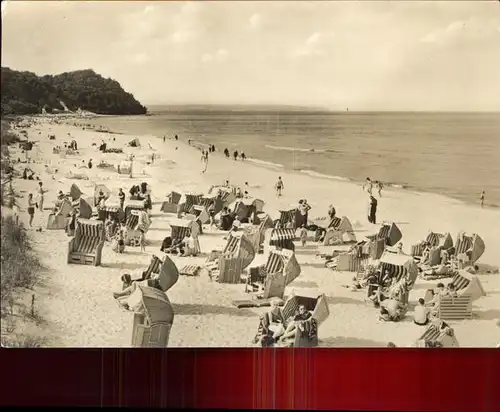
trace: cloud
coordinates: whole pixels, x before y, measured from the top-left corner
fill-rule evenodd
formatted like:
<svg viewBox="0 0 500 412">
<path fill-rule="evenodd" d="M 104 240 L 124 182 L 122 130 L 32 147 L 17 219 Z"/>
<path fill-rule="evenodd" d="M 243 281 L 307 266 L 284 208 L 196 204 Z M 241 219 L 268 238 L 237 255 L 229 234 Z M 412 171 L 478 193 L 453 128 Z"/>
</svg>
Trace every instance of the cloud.
<svg viewBox="0 0 500 412">
<path fill-rule="evenodd" d="M 291 54 L 292 58 L 297 58 L 313 56 L 324 56 L 327 54 L 325 50 L 328 42 L 334 38 L 334 33 L 326 33 L 314 32 L 305 40 L 304 44 L 295 49 Z"/>
<path fill-rule="evenodd" d="M 218 50 L 214 53 L 206 53 L 202 55 L 201 59 L 202 63 L 207 63 L 214 62 L 221 63 L 227 60 L 227 58 L 229 54 L 227 50 L 222 48 Z"/>
<path fill-rule="evenodd" d="M 437 29 L 427 34 L 420 38 L 420 42 L 430 44 L 434 44 L 442 46 L 460 42 L 462 44 L 469 41 L 482 41 L 496 35 L 499 30 L 497 26 L 497 19 L 478 19 L 474 17 L 468 18 L 470 19 L 454 21 L 444 28 Z"/>
<path fill-rule="evenodd" d="M 250 17 L 249 22 L 252 29 L 257 29 L 261 26 L 262 22 L 262 18 L 260 14 L 256 13 Z"/>
</svg>

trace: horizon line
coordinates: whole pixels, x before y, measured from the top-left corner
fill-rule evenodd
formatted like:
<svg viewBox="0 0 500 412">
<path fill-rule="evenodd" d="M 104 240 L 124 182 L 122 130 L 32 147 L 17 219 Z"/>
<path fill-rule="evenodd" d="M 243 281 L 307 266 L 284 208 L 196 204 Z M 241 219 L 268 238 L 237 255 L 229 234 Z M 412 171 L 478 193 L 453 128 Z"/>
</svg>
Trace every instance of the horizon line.
<svg viewBox="0 0 500 412">
<path fill-rule="evenodd" d="M 285 108 L 308 111 L 339 113 L 424 113 L 500 113 L 500 109 L 496 110 L 452 110 L 446 109 L 438 110 L 400 109 L 396 110 L 390 109 L 342 109 L 317 106 L 307 106 L 288 104 L 264 103 L 144 103 L 145 108 L 163 107 L 170 108 L 183 107 L 187 108 L 191 107 L 194 108 L 211 107 L 215 108 L 220 107 L 220 108 L 234 106 L 232 107 L 259 108 Z"/>
</svg>

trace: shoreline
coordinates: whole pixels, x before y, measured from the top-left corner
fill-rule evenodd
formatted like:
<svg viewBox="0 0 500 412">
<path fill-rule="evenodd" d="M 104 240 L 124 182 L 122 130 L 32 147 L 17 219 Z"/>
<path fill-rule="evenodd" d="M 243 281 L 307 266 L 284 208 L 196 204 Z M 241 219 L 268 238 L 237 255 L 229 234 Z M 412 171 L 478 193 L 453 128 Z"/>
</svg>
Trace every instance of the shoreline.
<svg viewBox="0 0 500 412">
<path fill-rule="evenodd" d="M 269 185 L 273 186 L 278 175 L 284 176 L 285 184 L 285 193 L 284 198 L 289 198 L 286 187 L 286 180 L 298 182 L 304 181 L 321 182 L 330 186 L 334 191 L 337 187 L 341 189 L 348 188 L 349 192 L 356 190 L 360 192 L 356 197 L 362 196 L 368 199 L 368 195 L 362 188 L 364 182 L 358 182 L 345 178 L 330 178 L 322 176 L 313 175 L 294 170 L 289 170 L 285 168 L 277 168 L 265 161 L 249 157 L 246 161 L 227 159 L 221 151 L 210 154 L 209 165 L 206 176 L 210 176 L 210 170 L 214 160 L 217 160 L 217 174 L 224 173 L 225 165 L 229 169 L 227 174 L 231 183 L 235 183 L 229 176 L 237 173 L 241 167 L 246 168 L 254 168 L 271 173 L 277 176 Z M 372 191 L 379 202 L 379 212 L 380 210 L 380 203 L 387 199 L 399 198 L 404 200 L 411 198 L 419 201 L 423 200 L 426 202 L 438 202 L 440 205 L 461 208 L 469 212 L 484 213 L 486 216 L 491 217 L 491 229 L 497 227 L 500 234 L 500 208 L 492 207 L 482 207 L 449 196 L 432 192 L 428 192 L 394 187 L 384 187 L 381 200 L 375 190 Z M 188 151 L 192 150 L 191 156 L 196 158 L 194 160 L 199 163 L 199 152 L 202 150 L 192 143 L 200 144 L 208 147 L 208 145 L 195 140 L 191 140 L 192 144 L 190 146 L 187 141 L 181 138 L 177 141 L 167 138 L 167 142 L 172 142 Z M 122 133 L 113 131 L 108 125 L 106 134 L 121 136 L 125 139 L 132 139 L 136 137 L 140 139 L 147 139 L 156 138 L 160 144 L 163 137 L 154 135 L 146 135 Z M 311 215 L 316 217 L 326 215 L 327 206 L 331 201 L 325 202 L 319 199 L 321 196 L 309 196 L 308 200 L 311 205 L 323 203 L 324 207 L 320 212 L 315 206 L 312 211 Z M 362 222 L 363 229 L 369 228 L 376 232 L 379 225 L 372 225 L 366 222 L 366 217 L 364 212 L 357 220 Z M 301 198 L 305 197 L 299 192 L 291 202 L 279 202 L 284 206 L 291 203 L 295 203 Z M 489 256 L 492 251 L 491 243 L 486 241 L 486 250 L 485 255 Z M 409 245 L 407 239 L 405 242 L 405 234 L 403 229 L 403 236 L 404 250 L 409 253 Z M 421 236 L 410 243 L 415 243 L 424 238 L 427 234 L 424 230 Z M 454 241 L 458 232 L 449 230 Z M 500 265 L 500 256 L 495 259 L 494 265 Z M 270 192 L 274 195 L 274 189 L 267 187 L 266 194 Z M 79 130 L 79 126 L 65 123 L 68 126 Z M 240 179 L 237 183 L 242 186 L 246 179 Z M 343 211 L 340 215 L 347 215 L 352 220 L 348 212 Z M 472 230 L 466 230 L 462 230 L 478 233 L 482 236 L 481 232 Z M 216 184 L 222 184 L 226 179 L 224 179 Z M 498 216 L 498 220 L 494 221 L 494 215 Z M 266 202 L 266 197 L 260 196 Z M 337 209 L 339 215 L 339 208 L 334 205 Z M 389 217 L 383 220 L 391 220 Z M 500 251 L 500 240 L 498 244 Z M 268 210 L 265 206 L 263 210 Z M 97 129 L 96 132 L 101 133 Z M 484 261 L 484 257 L 480 261 Z M 306 184 L 305 187 L 310 186 Z"/>
<path fill-rule="evenodd" d="M 397 191 L 403 193 L 433 195 L 438 196 L 447 201 L 454 201 L 466 206 L 474 207 L 480 210 L 500 210 L 500 204 L 488 203 L 487 196 L 485 205 L 481 208 L 478 198 L 476 202 L 447 194 L 443 194 L 437 191 L 427 190 L 414 186 L 409 183 L 385 182 L 382 193 L 389 191 Z M 258 166 L 271 170 L 283 171 L 283 173 L 296 173 L 310 176 L 314 178 L 323 179 L 329 181 L 345 181 L 362 187 L 364 182 L 347 176 L 333 175 L 313 170 L 287 168 L 285 165 L 262 159 L 249 156 L 246 160 Z M 149 117 L 145 115 L 135 115 L 131 116 L 127 115 L 120 116 L 116 115 L 98 115 L 99 118 L 104 119 L 108 118 Z M 116 131 L 108 124 L 106 126 L 110 133 L 134 136 L 134 134 L 125 131 Z M 192 146 L 198 145 L 208 147 L 208 144 L 191 138 Z M 222 152 L 217 149 L 216 154 L 225 158 Z M 310 152 L 312 150 L 300 149 L 296 151 Z M 181 139 L 178 141 L 188 145 L 185 139 Z M 317 151 L 318 154 L 327 151 L 322 149 Z M 161 140 L 162 136 L 154 135 Z M 376 193 L 375 187 L 372 193 Z M 293 150 L 287 148 L 288 152 Z M 174 133 L 170 129 L 169 132 Z"/>
<path fill-rule="evenodd" d="M 248 162 L 226 160 L 223 153 L 210 154 L 207 172 L 203 173 L 199 150 L 185 141 L 168 139 L 163 143 L 157 136 L 116 134 L 72 126 L 76 118 L 56 124 L 39 117 L 27 131 L 31 140 L 37 140 L 36 149 L 30 154 L 35 162 L 29 165 L 39 175 L 48 191 L 45 201 L 47 207 L 51 206 L 59 190 L 67 191 L 73 182 L 85 193 L 92 196 L 94 184 L 104 184 L 115 194 L 120 186 L 127 193 L 129 186 L 144 181 L 151 185 L 153 202 L 152 225 L 147 234 L 148 243 L 145 254 L 129 247 L 125 254 L 115 254 L 107 244 L 103 249 L 102 266 L 68 265 L 66 256 L 69 237 L 62 231 L 45 229 L 48 211 L 36 214 L 35 225 L 44 228 L 42 232 L 30 231 L 43 262 L 50 270 L 45 279 L 47 285 L 36 294 L 49 323 L 55 326 L 53 345 L 60 347 L 129 347 L 133 317 L 118 308 L 111 294 L 121 288 L 120 275 L 122 270 L 140 271 L 147 267 L 152 255 L 163 256 L 159 250 L 163 238 L 168 233 L 171 216 L 159 212 L 159 204 L 171 190 L 206 192 L 211 185 L 221 184 L 226 180 L 242 187 L 245 181 L 249 182 L 250 196 L 265 200 L 264 211 L 271 211 L 294 203 L 305 197 L 313 208 L 310 213 L 311 218 L 325 216 L 329 203 L 336 207 L 338 217 L 347 216 L 353 225 L 358 239 L 377 231 L 383 220 L 393 220 L 403 232 L 403 249 L 408 252 L 412 244 L 425 238 L 429 229 L 438 232 L 450 231 L 454 240 L 458 230 L 479 233 L 486 243 L 486 251 L 479 261 L 481 265 L 500 265 L 500 261 L 495 252 L 499 250 L 500 211 L 472 208 L 436 195 L 387 190 L 379 201 L 378 222 L 375 226 L 366 220 L 367 196 L 356 183 L 318 178 L 290 171 L 278 171 Z M 324 294 L 328 297 L 330 316 L 320 328 L 321 347 L 366 347 L 385 346 L 389 340 L 400 346 L 409 346 L 421 331 L 410 322 L 381 325 L 377 320 L 378 312 L 364 302 L 364 293 L 352 292 L 342 286 L 352 283 L 352 272 L 334 272 L 324 267 L 324 261 L 314 255 L 311 244 L 304 249 L 298 248 L 296 255 L 303 272 L 285 291 L 286 296 L 292 292 L 306 296 Z M 257 329 L 259 316 L 267 309 L 236 309 L 232 304 L 233 300 L 248 298 L 243 285 L 212 282 L 205 276 L 183 276 L 167 294 L 174 306 L 176 315 L 168 347 L 253 347 L 251 341 Z M 462 347 L 491 347 L 499 341 L 498 328 L 491 326 L 499 308 L 500 278 L 498 274 L 484 274 L 479 277 L 488 295 L 475 302 L 474 309 L 478 319 L 452 322 Z M 64 174 L 91 157 L 96 167 L 100 160 L 116 164 L 131 153 L 136 155 L 133 179 L 110 170 L 97 168 L 76 170 L 87 175 L 89 180 L 72 180 Z M 204 253 L 224 247 L 226 233 L 206 228 L 199 240 Z M 52 153 L 52 147 L 72 138 L 78 142 L 79 156 L 60 156 Z M 413 302 L 437 282 L 420 280 L 409 296 Z M 15 179 L 16 187 L 24 197 L 36 187 L 37 181 Z M 192 264 L 203 265 L 207 256 L 193 258 L 172 257 L 178 268 Z M 110 147 L 122 147 L 124 154 L 101 153 L 93 143 L 99 144 L 104 139 Z M 280 174 L 285 184 L 283 198 L 277 198 L 273 185 Z M 132 148 L 125 145 L 136 136 L 141 142 L 141 148 Z M 251 266 L 265 263 L 265 256 L 257 255 Z M 156 154 L 155 164 L 147 164 L 153 149 Z M 56 134 L 56 140 L 48 140 L 47 134 Z M 21 199 L 21 206 L 25 209 L 25 199 Z M 27 217 L 23 210 L 21 217 L 25 221 Z M 57 173 L 48 170 L 59 168 Z"/>
</svg>

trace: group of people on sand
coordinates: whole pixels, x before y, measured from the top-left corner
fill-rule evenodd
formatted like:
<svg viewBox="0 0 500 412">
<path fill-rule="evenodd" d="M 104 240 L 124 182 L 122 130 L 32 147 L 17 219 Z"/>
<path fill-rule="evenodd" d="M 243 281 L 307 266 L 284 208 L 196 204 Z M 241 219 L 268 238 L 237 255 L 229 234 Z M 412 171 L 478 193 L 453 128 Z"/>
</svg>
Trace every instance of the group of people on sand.
<svg viewBox="0 0 500 412">
<path fill-rule="evenodd" d="M 37 199 L 34 198 L 33 193 L 28 193 L 27 204 L 27 209 L 29 217 L 29 226 L 32 227 L 36 208 L 43 213 L 44 207 L 44 197 L 47 190 L 43 186 L 43 182 L 38 182 L 37 195 Z"/>
<path fill-rule="evenodd" d="M 264 347 L 268 347 L 276 345 L 288 346 L 293 345 L 298 333 L 302 335 L 306 333 L 308 338 L 312 338 L 316 331 L 312 328 L 307 328 L 307 322 L 312 321 L 312 313 L 302 304 L 298 305 L 296 312 L 288 319 L 285 319 L 283 312 L 279 305 L 280 303 L 278 299 L 272 299 L 270 303 L 271 307 L 269 311 L 261 318 L 261 330 L 255 338 L 254 343 L 260 343 Z"/>
<path fill-rule="evenodd" d="M 247 157 L 246 156 L 244 152 L 239 153 L 236 149 L 233 153 L 233 160 L 237 161 L 239 157 L 242 161 L 245 161 Z M 225 148 L 224 150 L 224 154 L 226 158 L 231 158 L 230 153 L 228 148 Z"/>
</svg>

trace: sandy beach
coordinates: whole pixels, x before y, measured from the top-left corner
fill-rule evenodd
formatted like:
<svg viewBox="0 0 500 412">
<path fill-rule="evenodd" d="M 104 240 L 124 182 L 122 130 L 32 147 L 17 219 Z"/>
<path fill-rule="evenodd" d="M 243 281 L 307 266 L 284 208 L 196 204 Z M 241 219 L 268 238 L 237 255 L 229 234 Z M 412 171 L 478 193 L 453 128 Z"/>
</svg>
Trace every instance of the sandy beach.
<svg viewBox="0 0 500 412">
<path fill-rule="evenodd" d="M 35 142 L 30 166 L 46 187 L 45 209 L 53 207 L 59 189 L 66 193 L 75 182 L 86 195 L 93 196 L 95 184 L 104 184 L 116 195 L 121 187 L 127 194 L 131 185 L 146 182 L 152 187 L 153 209 L 145 254 L 138 248 L 128 248 L 124 254 L 115 254 L 108 243 L 104 247 L 101 266 L 67 265 L 68 236 L 61 230 L 45 230 L 50 210 L 37 211 L 34 222 L 43 232 L 31 231 L 38 251 L 47 270 L 36 292 L 38 305 L 46 320 L 51 347 L 126 347 L 131 345 L 132 315 L 120 309 L 111 294 L 121 289 L 120 274 L 123 268 L 137 272 L 146 269 L 153 254 L 163 257 L 160 247 L 173 216 L 160 212 L 160 205 L 170 191 L 208 192 L 209 186 L 223 184 L 225 180 L 242 187 L 248 181 L 251 196 L 265 200 L 264 211 L 274 211 L 305 198 L 312 207 L 310 217 L 326 216 L 328 205 L 334 204 L 338 216 L 347 216 L 353 224 L 358 239 L 376 232 L 380 225 L 368 224 L 366 216 L 368 197 L 360 185 L 339 180 L 326 179 L 259 166 L 250 162 L 227 160 L 219 153 L 210 155 L 207 170 L 204 174 L 200 150 L 188 145 L 186 141 L 163 140 L 154 136 L 133 136 L 87 130 L 67 124 L 56 124 L 37 116 L 34 126 L 27 129 L 29 140 Z M 354 292 L 342 286 L 351 284 L 353 272 L 335 272 L 325 267 L 324 260 L 316 256 L 317 246 L 310 242 L 305 247 L 296 246 L 296 255 L 302 269 L 300 276 L 284 292 L 314 297 L 325 293 L 331 314 L 319 329 L 319 347 L 369 347 L 386 346 L 389 341 L 399 346 L 410 346 L 424 331 L 410 321 L 385 323 L 378 320 L 378 312 L 365 302 L 366 291 Z M 248 298 L 243 285 L 218 284 L 205 276 L 182 277 L 167 294 L 175 310 L 175 319 L 170 336 L 168 347 L 242 347 L 255 346 L 252 341 L 265 308 L 239 309 L 232 305 L 233 300 Z M 378 201 L 377 222 L 393 221 L 401 228 L 404 252 L 409 253 L 411 245 L 425 238 L 429 231 L 450 232 L 454 239 L 459 231 L 480 234 L 487 248 L 478 264 L 500 267 L 500 210 L 484 209 L 438 195 L 386 189 Z M 483 273 L 478 276 L 487 295 L 473 302 L 473 320 L 450 321 L 461 347 L 493 347 L 500 342 L 500 328 L 495 325 L 500 317 L 500 275 Z M 96 166 L 101 160 L 116 165 L 130 154 L 135 154 L 133 179 L 109 169 L 79 167 L 91 158 Z M 200 241 L 202 253 L 223 248 L 227 233 L 205 226 Z M 20 199 L 22 219 L 27 223 L 26 202 L 27 194 L 36 191 L 37 181 L 16 179 L 14 185 L 24 198 Z M 79 156 L 63 156 L 53 153 L 53 147 L 75 139 L 78 144 Z M 425 281 L 419 278 L 410 295 L 410 302 L 423 296 L 426 289 L 434 287 L 437 281 Z M 179 269 L 188 264 L 203 264 L 207 255 L 198 257 L 172 257 Z M 97 149 L 103 139 L 112 148 L 123 148 L 124 154 L 102 153 Z M 273 186 L 279 175 L 283 178 L 285 187 L 282 198 L 277 197 Z M 87 174 L 88 180 L 68 179 L 69 172 Z M 135 137 L 141 141 L 141 148 L 128 147 L 127 143 Z M 265 255 L 257 255 L 251 266 L 265 263 Z M 23 159 L 24 154 L 13 150 L 12 157 Z M 155 164 L 147 164 L 154 150 Z M 48 140 L 48 134 L 56 135 L 56 140 Z"/>
</svg>

